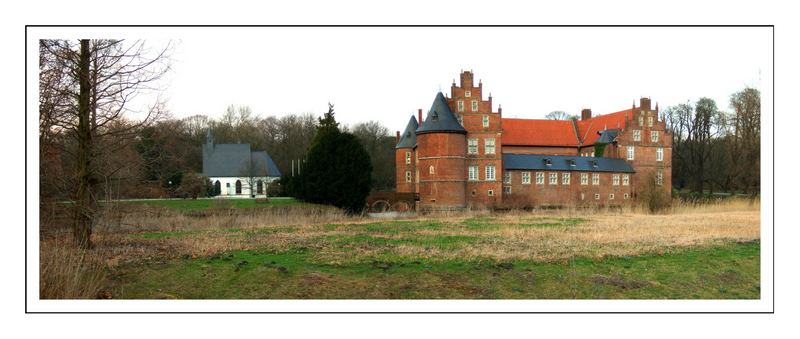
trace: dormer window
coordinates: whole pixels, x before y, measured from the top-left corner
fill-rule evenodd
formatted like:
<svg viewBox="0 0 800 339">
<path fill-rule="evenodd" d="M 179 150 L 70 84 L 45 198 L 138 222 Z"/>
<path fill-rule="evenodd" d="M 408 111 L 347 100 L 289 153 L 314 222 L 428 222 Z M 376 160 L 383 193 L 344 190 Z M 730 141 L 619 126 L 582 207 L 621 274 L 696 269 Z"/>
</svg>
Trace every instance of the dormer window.
<svg viewBox="0 0 800 339">
<path fill-rule="evenodd" d="M 430 115 L 432 120 L 435 121 L 439 120 L 438 119 L 438 113 L 436 111 L 432 111 Z"/>
<path fill-rule="evenodd" d="M 547 158 L 545 159 L 544 160 L 544 164 L 547 166 L 551 166 L 552 164 L 552 163 L 551 159 Z"/>
<path fill-rule="evenodd" d="M 569 160 L 569 164 L 571 167 L 575 167 L 576 165 L 576 164 L 575 160 Z"/>
<path fill-rule="evenodd" d="M 591 163 L 593 168 L 597 168 L 598 166 L 598 165 L 597 161 L 592 161 Z"/>
</svg>

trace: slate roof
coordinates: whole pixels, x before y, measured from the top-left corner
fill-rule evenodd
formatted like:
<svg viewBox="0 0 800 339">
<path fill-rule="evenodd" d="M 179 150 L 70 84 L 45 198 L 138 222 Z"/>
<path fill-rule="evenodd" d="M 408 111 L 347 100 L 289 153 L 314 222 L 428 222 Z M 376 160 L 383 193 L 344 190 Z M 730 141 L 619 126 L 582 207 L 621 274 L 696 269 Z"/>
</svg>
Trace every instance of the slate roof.
<svg viewBox="0 0 800 339">
<path fill-rule="evenodd" d="M 247 160 L 251 158 L 256 166 L 266 168 L 268 177 L 277 177 L 281 176 L 279 169 L 269 155 L 263 151 L 251 151 L 250 144 L 219 144 L 207 143 L 202 145 L 203 159 L 203 175 L 210 177 L 241 177 L 247 165 Z"/>
<path fill-rule="evenodd" d="M 625 121 L 633 119 L 633 108 L 621 111 L 593 117 L 587 120 L 577 120 L 578 131 L 584 146 L 588 146 L 596 144 L 601 135 L 597 133 L 607 129 L 620 129 L 625 127 Z"/>
<path fill-rule="evenodd" d="M 443 92 L 438 92 L 434 100 L 431 108 L 424 122 L 417 128 L 416 133 L 417 135 L 421 134 L 438 132 L 449 133 L 455 133 L 466 134 L 467 132 L 458 121 L 450 109 L 446 99 L 442 93 Z"/>
<path fill-rule="evenodd" d="M 600 136 L 599 137 L 596 142 L 596 143 L 600 143 L 605 144 L 612 143 L 616 138 L 620 131 L 619 129 L 609 129 L 598 132 Z"/>
<path fill-rule="evenodd" d="M 502 156 L 504 170 L 542 170 L 565 171 L 609 172 L 631 173 L 635 172 L 631 166 L 624 160 L 619 158 L 595 157 L 561 156 L 530 154 L 514 154 L 504 153 Z M 574 167 L 570 164 L 574 161 Z M 550 165 L 546 164 L 549 159 Z"/>
<path fill-rule="evenodd" d="M 396 147 L 397 148 L 413 148 L 416 144 L 416 135 L 415 131 L 418 129 L 418 124 L 416 118 L 412 115 Z"/>
</svg>

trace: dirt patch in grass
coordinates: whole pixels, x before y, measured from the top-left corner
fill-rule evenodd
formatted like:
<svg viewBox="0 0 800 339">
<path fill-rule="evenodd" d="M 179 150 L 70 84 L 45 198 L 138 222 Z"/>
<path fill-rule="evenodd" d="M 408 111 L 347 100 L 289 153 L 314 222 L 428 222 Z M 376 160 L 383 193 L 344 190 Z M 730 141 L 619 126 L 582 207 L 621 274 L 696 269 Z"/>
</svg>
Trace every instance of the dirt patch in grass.
<svg viewBox="0 0 800 339">
<path fill-rule="evenodd" d="M 636 289 L 641 288 L 648 285 L 648 283 L 643 281 L 627 280 L 617 277 L 612 277 L 601 275 L 595 275 L 591 277 L 592 283 L 597 284 L 601 284 L 614 286 L 623 289 Z"/>
</svg>

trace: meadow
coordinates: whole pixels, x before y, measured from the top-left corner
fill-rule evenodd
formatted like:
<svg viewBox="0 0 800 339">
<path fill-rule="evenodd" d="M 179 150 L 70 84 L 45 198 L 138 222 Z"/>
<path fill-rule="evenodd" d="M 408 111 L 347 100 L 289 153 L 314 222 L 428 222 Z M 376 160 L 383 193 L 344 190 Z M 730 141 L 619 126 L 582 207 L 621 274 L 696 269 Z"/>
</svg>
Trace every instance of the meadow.
<svg viewBox="0 0 800 339">
<path fill-rule="evenodd" d="M 199 208 L 152 204 L 120 204 L 102 217 L 94 236 L 95 248 L 84 253 L 70 248 L 65 230 L 54 227 L 42 235 L 40 294 L 42 298 L 197 299 L 307 299 L 745 299 L 760 298 L 760 218 L 758 202 L 739 198 L 716 203 L 676 204 L 664 214 L 649 214 L 633 206 L 615 210 L 567 208 L 558 210 L 502 211 L 473 210 L 455 213 L 410 214 L 388 219 L 348 216 L 331 207 L 295 203 L 239 208 L 230 205 Z"/>
</svg>

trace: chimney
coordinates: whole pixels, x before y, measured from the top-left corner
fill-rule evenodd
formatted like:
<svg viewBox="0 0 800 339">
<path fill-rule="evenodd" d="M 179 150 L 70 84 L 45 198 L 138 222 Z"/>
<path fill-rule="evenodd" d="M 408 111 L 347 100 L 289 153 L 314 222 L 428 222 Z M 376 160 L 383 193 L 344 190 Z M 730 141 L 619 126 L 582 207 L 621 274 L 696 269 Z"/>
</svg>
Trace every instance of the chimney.
<svg viewBox="0 0 800 339">
<path fill-rule="evenodd" d="M 581 120 L 587 120 L 591 118 L 592 116 L 591 109 L 582 109 L 581 114 Z"/>
<path fill-rule="evenodd" d="M 647 98 L 643 97 L 641 98 L 640 99 L 640 108 L 648 110 L 652 109 L 651 108 L 651 103 L 650 98 Z"/>
<path fill-rule="evenodd" d="M 472 88 L 473 86 L 473 73 L 470 71 L 463 71 L 460 76 L 461 86 L 461 88 Z"/>
<path fill-rule="evenodd" d="M 400 130 L 396 131 L 396 143 L 399 143 L 400 139 L 400 131 L 398 131 Z"/>
<path fill-rule="evenodd" d="M 422 125 L 422 109 L 418 109 L 418 124 Z"/>
</svg>

